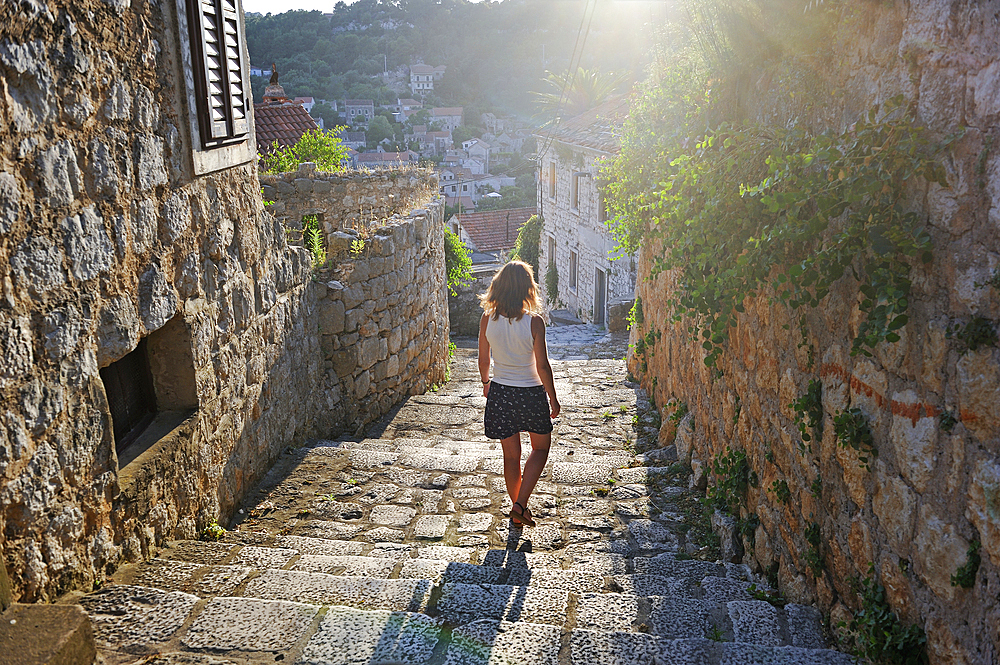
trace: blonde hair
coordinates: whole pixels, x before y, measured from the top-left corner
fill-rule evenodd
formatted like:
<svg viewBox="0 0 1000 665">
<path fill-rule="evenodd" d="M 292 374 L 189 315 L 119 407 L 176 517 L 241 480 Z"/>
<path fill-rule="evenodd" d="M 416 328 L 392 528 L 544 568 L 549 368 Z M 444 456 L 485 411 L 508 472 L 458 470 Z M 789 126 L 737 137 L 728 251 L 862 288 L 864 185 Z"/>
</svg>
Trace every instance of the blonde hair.
<svg viewBox="0 0 1000 665">
<path fill-rule="evenodd" d="M 511 261 L 501 268 L 494 276 L 486 293 L 480 296 L 481 305 L 486 313 L 496 321 L 500 315 L 520 321 L 525 312 L 539 313 L 542 309 L 531 265 L 521 261 Z"/>
</svg>

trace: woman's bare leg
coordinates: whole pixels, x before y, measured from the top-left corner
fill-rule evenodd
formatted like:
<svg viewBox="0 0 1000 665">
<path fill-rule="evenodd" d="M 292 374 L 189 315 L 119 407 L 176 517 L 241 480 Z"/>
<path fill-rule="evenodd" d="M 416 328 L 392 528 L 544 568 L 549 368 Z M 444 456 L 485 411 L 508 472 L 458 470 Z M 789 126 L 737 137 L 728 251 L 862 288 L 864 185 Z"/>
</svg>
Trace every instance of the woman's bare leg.
<svg viewBox="0 0 1000 665">
<path fill-rule="evenodd" d="M 501 440 L 504 464 L 504 476 L 507 489 L 512 502 L 516 502 L 519 491 L 522 483 L 521 464 L 521 449 L 520 432 Z"/>
<path fill-rule="evenodd" d="M 520 505 L 527 510 L 527 503 L 546 464 L 551 442 L 551 433 L 543 434 L 529 433 L 532 450 L 524 466 L 523 474 L 520 479 L 520 484 L 516 499 L 511 499 Z M 505 471 L 506 469 L 506 456 L 505 458 Z M 510 486 L 508 482 L 508 491 Z"/>
</svg>

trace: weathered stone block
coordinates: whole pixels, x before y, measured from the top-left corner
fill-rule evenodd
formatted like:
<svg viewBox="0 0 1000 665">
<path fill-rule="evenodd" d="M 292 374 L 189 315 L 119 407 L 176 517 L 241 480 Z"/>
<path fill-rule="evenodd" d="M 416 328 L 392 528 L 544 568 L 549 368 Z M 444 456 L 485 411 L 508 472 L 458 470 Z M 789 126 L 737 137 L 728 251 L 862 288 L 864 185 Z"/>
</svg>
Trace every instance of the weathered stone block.
<svg viewBox="0 0 1000 665">
<path fill-rule="evenodd" d="M 336 334 L 345 331 L 346 320 L 345 309 L 343 303 L 339 301 L 326 299 L 320 303 L 320 324 L 322 332 L 326 334 Z"/>
<path fill-rule="evenodd" d="M 969 486 L 968 497 L 965 515 L 976 527 L 979 532 L 983 549 L 988 555 L 993 565 L 1000 566 L 1000 463 L 995 459 L 977 461 Z"/>
<path fill-rule="evenodd" d="M 21 190 L 15 177 L 8 173 L 0 173 L 0 233 L 5 234 L 11 230 L 20 217 Z"/>
<path fill-rule="evenodd" d="M 139 309 L 141 318 L 147 331 L 154 331 L 163 326 L 174 314 L 177 308 L 177 298 L 176 293 L 158 266 L 153 264 L 139 279 Z"/>
<path fill-rule="evenodd" d="M 38 159 L 37 168 L 45 200 L 49 206 L 57 208 L 69 205 L 83 190 L 83 177 L 77 161 L 77 157 L 71 143 L 67 141 L 62 141 L 45 150 Z"/>
<path fill-rule="evenodd" d="M 895 551 L 905 555 L 909 550 L 912 539 L 917 501 L 917 497 L 901 478 L 895 476 L 882 461 L 876 463 L 877 489 L 872 499 L 872 509 L 886 533 L 890 544 Z"/>
<path fill-rule="evenodd" d="M 71 263 L 73 275 L 78 279 L 85 281 L 108 272 L 114 264 L 114 252 L 103 223 L 94 206 L 87 206 L 79 214 L 63 219 L 62 226 L 65 232 L 66 253 Z"/>
<path fill-rule="evenodd" d="M 987 441 L 995 437 L 1000 428 L 1000 364 L 997 350 L 989 347 L 964 354 L 958 362 L 956 367 L 958 378 L 957 386 L 959 405 L 959 417 L 965 427 L 982 441 Z"/>
<path fill-rule="evenodd" d="M 369 338 L 361 341 L 361 352 L 358 366 L 362 369 L 367 369 L 373 366 L 379 359 L 379 338 Z"/>
<path fill-rule="evenodd" d="M 164 160 L 164 143 L 161 138 L 149 135 L 140 135 L 135 142 L 136 186 L 139 191 L 143 192 L 167 183 L 167 175 Z"/>
<path fill-rule="evenodd" d="M 187 233 L 191 226 L 192 220 L 192 211 L 187 195 L 181 190 L 171 195 L 165 202 L 163 206 L 161 220 L 162 224 L 161 233 L 165 244 L 170 244 L 175 242 Z"/>
<path fill-rule="evenodd" d="M 11 265 L 18 284 L 34 295 L 41 295 L 63 285 L 66 281 L 65 272 L 62 266 L 64 255 L 49 238 L 42 236 L 33 236 L 25 240 L 11 259 Z"/>
<path fill-rule="evenodd" d="M 915 570 L 921 578 L 939 598 L 950 600 L 954 598 L 956 588 L 951 585 L 950 581 L 958 566 L 965 562 L 966 554 L 969 544 L 956 530 L 952 522 L 941 517 L 930 504 L 925 504 L 920 507 L 917 523 L 913 555 Z"/>
</svg>

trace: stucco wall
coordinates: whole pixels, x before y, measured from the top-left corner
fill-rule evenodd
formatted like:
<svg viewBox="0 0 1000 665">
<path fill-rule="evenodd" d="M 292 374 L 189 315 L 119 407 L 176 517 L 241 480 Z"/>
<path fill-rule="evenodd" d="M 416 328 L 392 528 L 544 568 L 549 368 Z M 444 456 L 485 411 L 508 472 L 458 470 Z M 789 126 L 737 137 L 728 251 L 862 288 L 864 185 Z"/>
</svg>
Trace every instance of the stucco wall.
<svg viewBox="0 0 1000 665">
<path fill-rule="evenodd" d="M 339 289 L 311 279 L 310 253 L 287 243 L 285 227 L 263 208 L 255 165 L 251 162 L 196 176 L 174 3 L 81 2 L 8 3 L 0 7 L 0 327 L 0 529 L 6 566 L 20 601 L 47 600 L 71 588 L 88 588 L 124 559 L 140 557 L 166 538 L 190 538 L 214 518 L 223 523 L 284 447 L 314 436 L 331 436 L 387 409 L 385 401 L 443 375 L 447 330 L 440 210 L 435 205 L 374 233 L 368 253 Z M 115 452 L 107 393 L 98 371 L 135 349 L 147 338 L 159 405 L 191 402 L 194 414 L 125 466 Z M 332 301 L 340 301 L 361 332 L 355 342 L 331 332 L 329 310 Z M 372 338 L 393 345 L 396 333 L 406 348 L 394 353 L 401 370 L 392 386 L 380 341 L 374 365 L 367 367 Z M 333 370 L 340 349 L 360 347 L 358 367 Z M 376 211 L 382 186 L 361 186 L 358 195 L 374 197 Z M 424 327 L 399 330 L 408 320 L 421 320 Z M 424 352 L 419 361 L 409 349 L 414 344 Z M 359 386 L 371 371 L 368 391 Z M 433 193 L 436 183 L 417 184 Z"/>
<path fill-rule="evenodd" d="M 873 358 L 849 355 L 859 322 L 856 285 L 845 282 L 808 316 L 809 343 L 817 350 L 813 367 L 797 330 L 797 317 L 761 298 L 749 304 L 720 362 L 721 379 L 702 363 L 705 352 L 688 338 L 685 323 L 671 325 L 666 305 L 674 276 L 667 273 L 638 285 L 645 323 L 631 334 L 633 343 L 650 329 L 662 330 L 642 372 L 641 358 L 630 357 L 630 367 L 661 406 L 675 398 L 691 408 L 676 440 L 680 454 L 702 468 L 729 445 L 746 451 L 760 482 L 750 493 L 744 515 L 755 511 L 761 523 L 747 558 L 764 569 L 777 560 L 782 591 L 792 600 L 817 601 L 838 620 L 857 605 L 849 579 L 867 575 L 870 562 L 899 616 L 926 629 L 929 651 L 934 663 L 985 663 L 1000 660 L 1000 350 L 994 347 L 966 353 L 945 335 L 949 324 L 968 321 L 973 314 L 1000 320 L 1000 293 L 991 287 L 977 288 L 1000 262 L 1000 153 L 987 142 L 1000 137 L 1000 41 L 996 40 L 1000 3 L 938 2 L 914 4 L 888 3 L 843 7 L 833 63 L 817 86 L 841 91 L 811 119 L 820 126 L 844 129 L 871 105 L 901 92 L 917 103 L 920 119 L 938 137 L 965 125 L 968 129 L 944 160 L 950 188 L 920 184 L 910 204 L 925 213 L 933 240 L 934 263 L 914 268 L 910 318 L 897 344 L 882 344 Z M 879 456 L 870 472 L 860 468 L 856 452 L 836 444 L 831 414 L 848 406 L 861 409 L 871 421 Z M 789 406 L 815 377 L 823 381 L 823 438 L 804 455 L 798 451 L 799 435 Z M 789 117 L 787 89 L 762 79 L 754 93 L 761 116 Z M 982 542 L 984 557 L 973 589 L 954 587 L 950 582 L 974 538 Z M 824 573 L 814 581 L 805 562 L 805 528 L 812 521 L 820 525 Z M 787 505 L 765 490 L 776 480 L 786 480 L 793 495 Z M 940 414 L 953 409 L 959 421 L 949 433 L 941 427 Z M 640 276 L 649 274 L 652 246 L 640 251 Z M 810 490 L 817 479 L 823 484 L 818 498 Z"/>
</svg>

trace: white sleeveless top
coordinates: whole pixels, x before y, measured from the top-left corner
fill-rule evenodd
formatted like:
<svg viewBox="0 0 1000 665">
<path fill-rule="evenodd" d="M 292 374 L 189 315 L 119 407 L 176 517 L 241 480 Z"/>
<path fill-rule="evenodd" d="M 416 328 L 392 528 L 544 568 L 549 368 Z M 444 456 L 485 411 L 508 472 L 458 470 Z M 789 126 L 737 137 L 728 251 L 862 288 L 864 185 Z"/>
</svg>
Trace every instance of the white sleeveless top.
<svg viewBox="0 0 1000 665">
<path fill-rule="evenodd" d="M 490 346 L 494 367 L 493 381 L 500 384 L 517 387 L 529 387 L 543 385 L 536 371 L 533 350 L 533 340 L 531 330 L 532 315 L 526 311 L 520 321 L 502 316 L 495 320 L 490 316 L 487 323 L 486 336 Z"/>
</svg>

